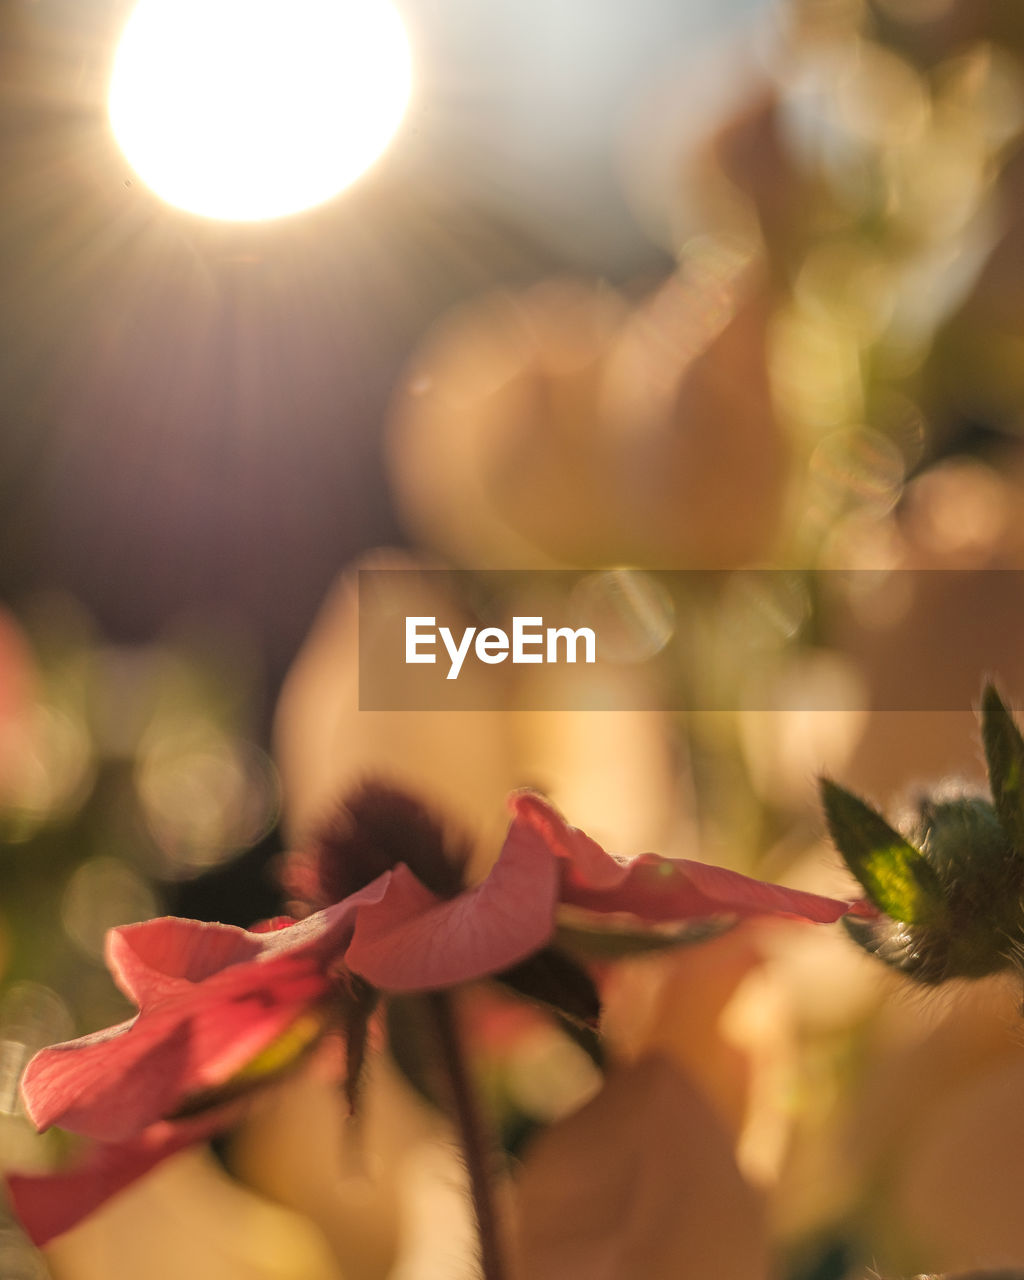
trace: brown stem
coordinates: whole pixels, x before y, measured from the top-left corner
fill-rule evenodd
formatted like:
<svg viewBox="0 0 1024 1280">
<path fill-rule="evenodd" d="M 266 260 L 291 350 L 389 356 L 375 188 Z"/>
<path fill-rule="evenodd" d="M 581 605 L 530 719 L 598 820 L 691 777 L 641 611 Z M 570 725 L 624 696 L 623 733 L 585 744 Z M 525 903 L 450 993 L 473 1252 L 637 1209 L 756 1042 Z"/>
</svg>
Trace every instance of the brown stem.
<svg viewBox="0 0 1024 1280">
<path fill-rule="evenodd" d="M 491 1155 L 460 1041 L 453 1002 L 450 995 L 438 991 L 427 996 L 437 1035 L 444 1069 L 449 1083 L 456 1120 L 459 1128 L 464 1159 L 468 1171 L 478 1231 L 483 1280 L 507 1280 L 508 1273 L 504 1260 L 491 1176 Z"/>
</svg>

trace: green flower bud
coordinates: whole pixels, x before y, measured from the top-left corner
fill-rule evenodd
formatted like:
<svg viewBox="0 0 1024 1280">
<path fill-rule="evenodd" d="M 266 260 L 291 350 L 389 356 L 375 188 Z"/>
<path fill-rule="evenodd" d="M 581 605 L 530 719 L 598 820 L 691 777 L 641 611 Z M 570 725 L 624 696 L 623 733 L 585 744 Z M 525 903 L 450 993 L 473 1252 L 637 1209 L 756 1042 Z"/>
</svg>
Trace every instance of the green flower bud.
<svg viewBox="0 0 1024 1280">
<path fill-rule="evenodd" d="M 993 687 L 987 687 L 982 699 L 982 731 L 994 801 L 979 795 L 926 796 L 919 800 L 914 820 L 905 833 L 898 832 L 868 804 L 828 779 L 822 779 L 822 797 L 829 829 L 835 845 L 881 915 L 874 919 L 850 917 L 843 922 L 860 946 L 921 983 L 932 985 L 954 978 L 978 978 L 1006 969 L 1024 955 L 1024 739 Z"/>
</svg>

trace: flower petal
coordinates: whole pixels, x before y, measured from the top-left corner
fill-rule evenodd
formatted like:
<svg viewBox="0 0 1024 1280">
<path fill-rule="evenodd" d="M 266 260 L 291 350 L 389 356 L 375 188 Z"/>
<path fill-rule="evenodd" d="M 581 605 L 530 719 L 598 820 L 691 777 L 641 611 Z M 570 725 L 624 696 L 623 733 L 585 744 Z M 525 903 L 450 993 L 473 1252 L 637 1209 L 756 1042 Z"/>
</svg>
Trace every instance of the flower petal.
<svg viewBox="0 0 1024 1280">
<path fill-rule="evenodd" d="M 301 846 L 334 810 L 338 799 L 369 776 L 385 780 L 426 801 L 480 841 L 480 848 L 495 847 L 502 834 L 501 802 L 517 778 L 504 712 L 499 710 L 385 711 L 360 710 L 360 648 L 391 645 L 395 633 L 383 609 L 360 610 L 358 584 L 362 570 L 383 571 L 388 608 L 398 616 L 433 615 L 460 627 L 473 623 L 456 589 L 457 578 L 438 571 L 443 565 L 394 550 L 378 550 L 360 559 L 341 576 L 321 608 L 282 689 L 275 720 L 275 754 L 282 780 L 286 829 Z M 466 663 L 453 690 L 466 707 L 484 707 L 501 669 Z M 404 692 L 411 697 L 422 668 L 407 667 L 396 652 L 393 667 L 395 705 L 402 705 Z"/>
<path fill-rule="evenodd" d="M 223 1170 L 212 1153 L 200 1146 L 178 1153 L 113 1198 L 83 1222 L 45 1247 L 46 1260 L 55 1278 L 81 1280 L 343 1280 L 321 1231 L 311 1221 L 249 1189 Z M 356 1280 L 355 1273 L 344 1272 L 344 1280 Z"/>
<path fill-rule="evenodd" d="M 170 1000 L 118 1027 L 42 1050 L 30 1061 L 21 1088 L 29 1115 L 40 1130 L 56 1124 L 102 1141 L 119 1141 L 176 1111 L 189 1097 L 224 1083 L 279 1036 L 328 989 L 328 980 L 307 958 L 284 955 L 276 965 L 239 966 L 230 983 L 209 984 L 207 990 L 190 992 L 190 999 Z"/>
<path fill-rule="evenodd" d="M 173 917 L 164 917 L 110 930 L 106 944 L 107 964 L 119 988 L 140 1007 L 175 992 L 183 982 L 197 983 L 230 965 L 255 958 L 262 949 L 260 936 L 236 927 Z"/>
<path fill-rule="evenodd" d="M 289 1028 L 300 1015 L 320 1001 L 331 988 L 330 968 L 349 938 L 360 907 L 383 896 L 390 876 L 385 876 L 343 902 L 287 928 L 266 934 L 190 921 L 159 920 L 114 931 L 107 951 L 125 986 L 142 997 L 143 1006 L 138 1018 L 114 1028 L 43 1050 L 28 1064 L 22 1087 L 28 1113 L 40 1129 L 56 1124 L 102 1141 L 121 1141 L 160 1119 L 171 1116 L 196 1095 L 224 1084 Z"/>
<path fill-rule="evenodd" d="M 626 1280 L 677 1277 L 712 1277 L 716 1280 L 767 1280 L 770 1270 L 763 1198 L 745 1182 L 734 1160 L 732 1136 L 706 1099 L 681 1070 L 662 1056 L 653 1056 L 611 1072 L 601 1090 L 579 1110 L 548 1128 L 526 1148 L 518 1184 L 520 1246 L 523 1271 L 532 1280 Z"/>
<path fill-rule="evenodd" d="M 499 972 L 541 949 L 553 934 L 558 882 L 558 864 L 540 831 L 524 822 L 511 827 L 499 857 L 489 876 L 480 885 L 449 900 L 436 899 L 403 864 L 397 867 L 380 902 L 361 908 L 346 959 L 349 967 L 375 985 L 395 992 L 436 989 Z"/>
<path fill-rule="evenodd" d="M 827 923 L 863 908 L 859 905 L 759 881 L 730 870 L 693 861 L 670 859 L 647 853 L 629 862 L 620 862 L 580 830 L 570 827 L 550 805 L 533 793 L 520 793 L 513 797 L 513 829 L 520 826 L 532 828 L 562 861 L 560 902 L 599 912 L 628 912 L 652 924 L 721 915 L 747 916 L 768 915 Z"/>
<path fill-rule="evenodd" d="M 12 1207 L 35 1246 L 41 1246 L 74 1226 L 110 1198 L 171 1156 L 187 1147 L 204 1140 L 231 1124 L 238 1113 L 238 1107 L 220 1109 L 188 1121 L 154 1124 L 126 1143 L 94 1146 L 78 1163 L 69 1168 L 48 1174 L 9 1174 L 6 1179 Z"/>
<path fill-rule="evenodd" d="M 332 949 L 349 933 L 356 912 L 361 903 L 378 899 L 386 886 L 386 877 L 380 877 L 360 891 L 328 909 L 296 922 L 282 916 L 264 922 L 250 930 L 217 923 L 203 922 L 177 917 L 165 917 L 111 929 L 107 937 L 106 961 L 120 989 L 143 1009 L 150 1003 L 183 990 L 183 984 L 198 984 L 234 965 L 279 955 L 282 951 L 323 953 Z"/>
</svg>

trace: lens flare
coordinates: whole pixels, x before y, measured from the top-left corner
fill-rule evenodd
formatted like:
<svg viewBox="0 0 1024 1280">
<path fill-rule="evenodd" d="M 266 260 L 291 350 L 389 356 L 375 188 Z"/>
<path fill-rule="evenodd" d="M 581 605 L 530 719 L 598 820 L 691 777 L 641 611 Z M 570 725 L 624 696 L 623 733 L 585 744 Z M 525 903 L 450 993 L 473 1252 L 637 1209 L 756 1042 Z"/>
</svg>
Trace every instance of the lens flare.
<svg viewBox="0 0 1024 1280">
<path fill-rule="evenodd" d="M 353 181 L 375 161 L 392 138 L 405 111 L 411 88 L 410 52 L 402 22 L 388 0 L 141 0 L 125 27 L 116 53 L 109 97 L 109 119 L 118 144 L 141 179 L 167 203 L 210 218 L 243 221 L 271 219 L 323 203 Z"/>
</svg>

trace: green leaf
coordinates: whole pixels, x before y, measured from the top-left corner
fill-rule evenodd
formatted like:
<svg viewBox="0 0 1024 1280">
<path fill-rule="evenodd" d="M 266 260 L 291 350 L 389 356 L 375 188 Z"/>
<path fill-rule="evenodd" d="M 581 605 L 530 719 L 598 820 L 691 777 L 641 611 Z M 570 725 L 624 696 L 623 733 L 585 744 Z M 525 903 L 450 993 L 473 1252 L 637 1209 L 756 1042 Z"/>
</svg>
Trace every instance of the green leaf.
<svg viewBox="0 0 1024 1280">
<path fill-rule="evenodd" d="M 909 924 L 929 923 L 944 912 L 945 900 L 941 882 L 923 854 L 890 826 L 883 817 L 859 798 L 830 780 L 823 777 L 820 784 L 823 803 L 830 833 L 837 848 L 873 903 L 895 920 Z"/>
<path fill-rule="evenodd" d="M 993 799 L 1000 824 L 1015 853 L 1024 855 L 1024 738 L 993 685 L 988 683 L 983 693 L 981 713 L 982 735 Z"/>
</svg>

